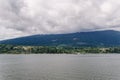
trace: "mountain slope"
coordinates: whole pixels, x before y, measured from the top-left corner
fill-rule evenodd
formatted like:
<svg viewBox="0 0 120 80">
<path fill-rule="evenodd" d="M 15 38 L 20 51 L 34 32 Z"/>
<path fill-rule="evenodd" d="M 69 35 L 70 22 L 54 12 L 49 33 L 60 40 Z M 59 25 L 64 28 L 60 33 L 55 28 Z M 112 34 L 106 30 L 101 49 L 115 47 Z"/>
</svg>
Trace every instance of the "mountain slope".
<svg viewBox="0 0 120 80">
<path fill-rule="evenodd" d="M 0 44 L 7 44 L 22 45 L 28 45 L 43 46 L 120 46 L 120 32 L 111 30 L 106 30 L 108 31 L 100 31 L 88 32 L 74 33 L 68 34 L 64 34 L 48 35 L 35 35 L 31 36 L 23 37 L 12 39 L 1 41 L 0 40 Z"/>
</svg>

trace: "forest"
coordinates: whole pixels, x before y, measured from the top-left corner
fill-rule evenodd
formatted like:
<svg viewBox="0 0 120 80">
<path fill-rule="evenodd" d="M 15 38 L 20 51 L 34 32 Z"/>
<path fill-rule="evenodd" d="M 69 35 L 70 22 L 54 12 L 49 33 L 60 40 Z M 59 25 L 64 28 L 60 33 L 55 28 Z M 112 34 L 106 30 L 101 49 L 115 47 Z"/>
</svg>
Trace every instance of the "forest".
<svg viewBox="0 0 120 80">
<path fill-rule="evenodd" d="M 46 53 L 51 54 L 65 54 L 63 53 L 70 54 L 84 54 L 88 53 L 86 54 L 91 53 L 98 54 L 103 53 L 107 54 L 108 53 L 120 53 L 120 47 L 71 47 L 65 46 L 67 47 L 55 46 L 24 46 L 20 45 L 22 46 L 18 45 L 11 45 L 1 44 L 0 47 L 0 54 L 5 54 L 3 53 L 10 54 L 48 54 Z"/>
</svg>

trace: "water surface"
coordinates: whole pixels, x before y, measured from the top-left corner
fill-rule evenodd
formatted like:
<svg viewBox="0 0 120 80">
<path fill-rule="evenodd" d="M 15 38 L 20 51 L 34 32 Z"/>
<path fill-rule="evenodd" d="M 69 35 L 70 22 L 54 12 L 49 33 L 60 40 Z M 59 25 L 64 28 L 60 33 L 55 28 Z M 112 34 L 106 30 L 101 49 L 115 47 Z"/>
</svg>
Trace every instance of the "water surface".
<svg viewBox="0 0 120 80">
<path fill-rule="evenodd" d="M 96 54 L 78 55 L 69 55 L 61 54 L 63 55 L 55 54 L 40 54 L 34 55 L 36 54 L 26 55 L 11 55 L 3 54 L 5 55 L 0 55 L 0 80 L 120 80 L 120 55 L 118 54 L 100 54 L 94 55 Z"/>
</svg>

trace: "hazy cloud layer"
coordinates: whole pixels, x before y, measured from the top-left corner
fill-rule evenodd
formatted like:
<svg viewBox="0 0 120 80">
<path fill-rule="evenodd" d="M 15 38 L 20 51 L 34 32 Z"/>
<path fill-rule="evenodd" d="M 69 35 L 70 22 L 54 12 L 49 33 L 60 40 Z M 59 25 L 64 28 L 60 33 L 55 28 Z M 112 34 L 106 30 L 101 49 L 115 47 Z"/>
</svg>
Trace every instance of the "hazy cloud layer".
<svg viewBox="0 0 120 80">
<path fill-rule="evenodd" d="M 0 39 L 4 39 L 22 36 L 26 35 L 41 34 L 49 34 L 64 33 L 79 32 L 83 31 L 102 30 L 111 29 L 120 30 L 120 0 L 0 0 Z"/>
</svg>

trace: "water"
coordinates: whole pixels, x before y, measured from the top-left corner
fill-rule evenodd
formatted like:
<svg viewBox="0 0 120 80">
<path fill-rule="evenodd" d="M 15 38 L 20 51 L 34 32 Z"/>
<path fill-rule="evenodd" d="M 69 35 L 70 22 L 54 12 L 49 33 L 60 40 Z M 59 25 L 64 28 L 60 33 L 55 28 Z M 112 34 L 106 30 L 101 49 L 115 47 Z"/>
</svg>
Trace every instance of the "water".
<svg viewBox="0 0 120 80">
<path fill-rule="evenodd" d="M 3 54 L 5 55 L 0 55 L 0 80 L 120 80 L 120 55 L 118 54 L 102 54 L 94 55 L 96 54 L 78 55 L 68 55 L 62 54 L 64 55 L 55 54 L 51 54 L 34 55 L 36 54 L 28 55 L 11 55 Z"/>
</svg>

